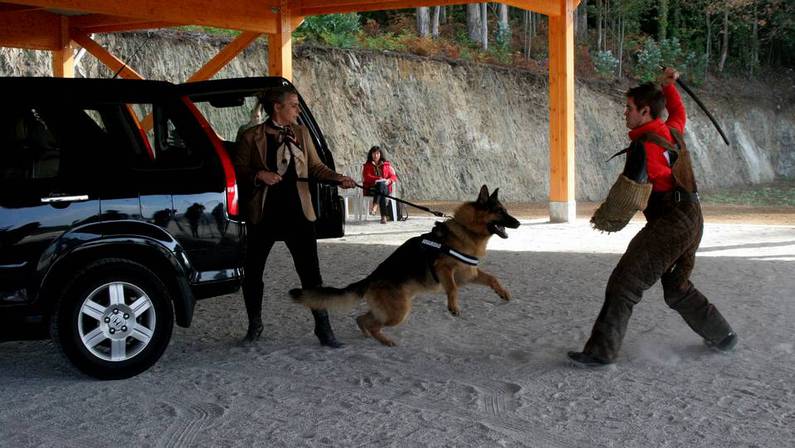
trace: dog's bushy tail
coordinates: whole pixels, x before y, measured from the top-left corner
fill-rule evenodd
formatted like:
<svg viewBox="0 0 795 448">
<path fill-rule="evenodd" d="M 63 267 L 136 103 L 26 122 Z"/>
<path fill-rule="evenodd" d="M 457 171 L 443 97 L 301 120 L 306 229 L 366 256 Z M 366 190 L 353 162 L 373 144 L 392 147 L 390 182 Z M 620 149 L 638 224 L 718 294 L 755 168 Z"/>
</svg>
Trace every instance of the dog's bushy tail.
<svg viewBox="0 0 795 448">
<path fill-rule="evenodd" d="M 366 279 L 341 288 L 327 287 L 323 286 L 306 289 L 290 289 L 289 294 L 294 301 L 309 308 L 316 309 L 327 309 L 331 308 L 338 309 L 350 308 L 363 298 L 367 287 L 367 281 Z"/>
</svg>

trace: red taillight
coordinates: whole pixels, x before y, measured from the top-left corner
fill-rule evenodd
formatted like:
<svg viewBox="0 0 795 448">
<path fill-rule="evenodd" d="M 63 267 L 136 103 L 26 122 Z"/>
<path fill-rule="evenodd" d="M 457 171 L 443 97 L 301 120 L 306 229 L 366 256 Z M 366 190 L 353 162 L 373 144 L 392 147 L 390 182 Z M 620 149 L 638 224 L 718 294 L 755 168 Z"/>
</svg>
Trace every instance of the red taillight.
<svg viewBox="0 0 795 448">
<path fill-rule="evenodd" d="M 225 149 L 221 140 L 204 117 L 192 102 L 187 97 L 182 97 L 182 101 L 184 102 L 204 131 L 212 143 L 213 147 L 221 162 L 224 172 L 226 183 L 225 192 L 226 190 L 226 202 L 228 216 L 239 216 L 238 191 L 234 167 Z"/>
</svg>

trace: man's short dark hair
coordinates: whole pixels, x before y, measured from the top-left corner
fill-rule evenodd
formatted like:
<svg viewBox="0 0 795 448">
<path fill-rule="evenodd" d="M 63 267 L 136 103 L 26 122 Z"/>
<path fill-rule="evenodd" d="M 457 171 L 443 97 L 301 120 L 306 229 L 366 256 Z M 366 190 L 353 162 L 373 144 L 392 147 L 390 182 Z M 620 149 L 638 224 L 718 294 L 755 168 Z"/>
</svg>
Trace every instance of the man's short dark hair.
<svg viewBox="0 0 795 448">
<path fill-rule="evenodd" d="M 278 103 L 281 104 L 285 102 L 288 95 L 298 95 L 297 91 L 291 86 L 277 86 L 279 87 L 270 88 L 259 95 L 259 101 L 262 105 L 265 112 L 268 116 L 272 116 L 274 111 L 274 104 Z"/>
<path fill-rule="evenodd" d="M 649 107 L 651 117 L 655 119 L 659 117 L 665 108 L 665 97 L 661 89 L 655 84 L 651 82 L 646 82 L 627 91 L 626 95 L 628 98 L 632 98 L 637 109 L 639 111 L 645 107 Z"/>
</svg>

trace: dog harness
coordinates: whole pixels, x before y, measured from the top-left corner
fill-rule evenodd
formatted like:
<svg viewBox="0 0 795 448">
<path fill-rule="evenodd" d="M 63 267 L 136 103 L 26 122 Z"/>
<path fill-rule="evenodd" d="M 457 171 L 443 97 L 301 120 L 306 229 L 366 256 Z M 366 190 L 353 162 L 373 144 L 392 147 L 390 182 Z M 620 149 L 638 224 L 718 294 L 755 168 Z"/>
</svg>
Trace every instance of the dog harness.
<svg viewBox="0 0 795 448">
<path fill-rule="evenodd" d="M 472 266 L 478 266 L 479 259 L 470 255 L 462 253 L 440 242 L 448 232 L 447 226 L 443 223 L 437 222 L 431 232 L 419 236 L 421 245 L 426 249 L 431 249 L 435 254 L 431 257 L 434 259 L 440 254 L 448 255 L 460 261 L 465 264 Z"/>
<path fill-rule="evenodd" d="M 422 245 L 433 248 L 462 262 L 469 265 L 474 266 L 478 266 L 479 262 L 478 258 L 467 255 L 457 251 L 444 244 L 429 239 L 423 238 L 421 242 Z"/>
</svg>

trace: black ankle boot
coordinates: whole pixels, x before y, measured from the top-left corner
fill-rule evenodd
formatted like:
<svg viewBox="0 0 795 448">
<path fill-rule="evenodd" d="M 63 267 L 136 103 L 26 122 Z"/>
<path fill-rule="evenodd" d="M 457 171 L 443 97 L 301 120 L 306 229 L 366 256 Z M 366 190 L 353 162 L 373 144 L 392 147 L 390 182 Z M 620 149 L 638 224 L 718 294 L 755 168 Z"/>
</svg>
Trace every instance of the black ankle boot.
<svg viewBox="0 0 795 448">
<path fill-rule="evenodd" d="M 738 342 L 738 338 L 736 334 L 732 331 L 722 339 L 718 342 L 713 342 L 709 340 L 705 339 L 704 342 L 707 347 L 715 351 L 720 352 L 728 352 L 732 351 Z"/>
<path fill-rule="evenodd" d="M 570 362 L 577 367 L 589 368 L 598 367 L 603 367 L 613 363 L 600 358 L 593 356 L 587 354 L 583 352 L 577 352 L 571 351 L 567 353 Z"/>
<path fill-rule="evenodd" d="M 243 343 L 252 343 L 257 341 L 260 337 L 262 333 L 264 328 L 261 320 L 255 320 L 249 322 L 249 327 L 246 335 L 243 340 Z"/>
<path fill-rule="evenodd" d="M 333 348 L 340 348 L 344 346 L 344 344 L 338 341 L 335 336 L 331 327 L 328 316 L 328 312 L 325 310 L 312 310 L 312 314 L 315 320 L 315 327 L 314 332 L 320 341 L 321 345 Z"/>
</svg>

